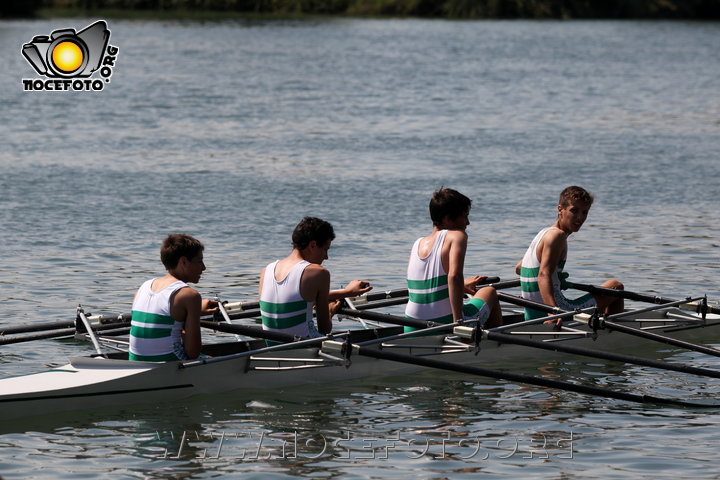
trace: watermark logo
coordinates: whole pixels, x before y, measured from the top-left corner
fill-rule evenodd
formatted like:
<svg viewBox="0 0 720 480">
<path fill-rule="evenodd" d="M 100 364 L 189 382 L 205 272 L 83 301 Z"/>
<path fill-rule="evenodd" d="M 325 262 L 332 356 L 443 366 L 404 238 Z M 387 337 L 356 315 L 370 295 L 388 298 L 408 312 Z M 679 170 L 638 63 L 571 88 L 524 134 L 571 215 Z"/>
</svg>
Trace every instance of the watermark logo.
<svg viewBox="0 0 720 480">
<path fill-rule="evenodd" d="M 30 42 L 23 45 L 21 53 L 38 74 L 45 78 L 22 78 L 23 91 L 101 91 L 110 81 L 118 54 L 119 48 L 109 44 L 110 32 L 105 21 L 100 20 L 76 32 L 73 28 L 55 30 L 49 35 L 37 35 Z M 92 77 L 97 72 L 99 76 Z"/>
</svg>

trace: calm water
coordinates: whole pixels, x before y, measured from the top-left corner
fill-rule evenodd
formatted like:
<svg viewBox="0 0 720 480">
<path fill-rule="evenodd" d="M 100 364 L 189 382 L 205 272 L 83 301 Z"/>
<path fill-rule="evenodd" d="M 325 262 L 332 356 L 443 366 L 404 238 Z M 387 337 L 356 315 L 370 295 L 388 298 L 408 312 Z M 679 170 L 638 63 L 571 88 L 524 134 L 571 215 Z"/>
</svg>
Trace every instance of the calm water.
<svg viewBox="0 0 720 480">
<path fill-rule="evenodd" d="M 717 182 L 720 177 L 720 24 L 637 22 L 454 22 L 406 20 L 351 20 L 202 23 L 109 21 L 112 44 L 121 48 L 112 81 L 102 93 L 22 93 L 21 78 L 35 75 L 20 53 L 21 44 L 59 28 L 82 28 L 97 19 L 0 23 L 3 68 L 0 72 L 0 239 L 6 253 L 0 267 L 1 325 L 72 318 L 78 302 L 94 311 L 127 312 L 136 287 L 147 277 L 162 273 L 157 256 L 159 240 L 170 231 L 186 231 L 205 241 L 207 270 L 198 288 L 234 301 L 254 297 L 259 269 L 289 251 L 289 232 L 303 215 L 316 215 L 334 222 L 338 236 L 327 263 L 337 286 L 353 278 L 367 278 L 381 290 L 401 287 L 410 243 L 429 229 L 426 207 L 430 192 L 443 184 L 473 197 L 467 272 L 513 278 L 513 267 L 536 231 L 551 221 L 557 194 L 567 184 L 583 184 L 598 196 L 585 228 L 571 240 L 568 268 L 574 280 L 592 282 L 618 277 L 631 289 L 673 296 L 707 293 L 712 300 L 720 300 L 720 219 Z M 463 478 L 515 476 L 553 478 L 716 478 L 717 412 L 658 409 L 499 382 L 431 375 L 249 396 L 241 393 L 168 405 L 93 411 L 0 426 L 0 473 L 5 478 L 218 478 L 243 474 L 250 478 Z M 717 381 L 579 361 L 513 366 L 517 370 L 668 396 L 717 397 Z M 92 349 L 74 342 L 47 341 L 0 347 L 0 375 L 31 373 Z M 718 360 L 678 352 L 675 359 L 720 368 Z"/>
</svg>

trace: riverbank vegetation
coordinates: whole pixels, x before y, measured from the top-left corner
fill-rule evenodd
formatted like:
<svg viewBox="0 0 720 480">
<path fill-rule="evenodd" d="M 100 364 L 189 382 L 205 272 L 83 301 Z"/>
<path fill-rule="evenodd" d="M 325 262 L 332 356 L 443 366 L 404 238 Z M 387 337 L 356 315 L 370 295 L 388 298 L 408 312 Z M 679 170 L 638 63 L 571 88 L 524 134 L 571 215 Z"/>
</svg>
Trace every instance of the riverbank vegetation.
<svg viewBox="0 0 720 480">
<path fill-rule="evenodd" d="M 627 19 L 720 19 L 720 0 L 1 0 L 0 5 L 0 16 L 12 17 L 52 16 L 70 12 L 96 15 L 103 12 L 128 13 L 158 13 L 168 16 L 190 16 L 194 13 L 227 14 L 237 15 L 248 14 L 314 15 L 319 14 L 363 16 L 405 16 L 468 19 L 502 19 L 519 18 L 542 19 L 577 19 L 600 18 Z"/>
</svg>

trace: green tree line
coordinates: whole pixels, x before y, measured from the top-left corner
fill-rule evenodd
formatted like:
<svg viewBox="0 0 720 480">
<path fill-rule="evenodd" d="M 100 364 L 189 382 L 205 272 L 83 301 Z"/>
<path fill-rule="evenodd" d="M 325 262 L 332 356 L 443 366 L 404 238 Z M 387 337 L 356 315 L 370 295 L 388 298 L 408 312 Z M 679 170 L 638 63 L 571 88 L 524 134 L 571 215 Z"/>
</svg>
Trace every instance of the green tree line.
<svg viewBox="0 0 720 480">
<path fill-rule="evenodd" d="M 685 19 L 720 19 L 720 0 L 0 0 L 0 16 L 5 17 L 31 17 L 43 9 L 93 12 L 103 10 L 161 11 L 205 11 L 251 13 L 366 15 L 436 17 L 466 19 L 499 18 L 522 18 L 541 19 L 564 18 L 620 18 Z"/>
</svg>

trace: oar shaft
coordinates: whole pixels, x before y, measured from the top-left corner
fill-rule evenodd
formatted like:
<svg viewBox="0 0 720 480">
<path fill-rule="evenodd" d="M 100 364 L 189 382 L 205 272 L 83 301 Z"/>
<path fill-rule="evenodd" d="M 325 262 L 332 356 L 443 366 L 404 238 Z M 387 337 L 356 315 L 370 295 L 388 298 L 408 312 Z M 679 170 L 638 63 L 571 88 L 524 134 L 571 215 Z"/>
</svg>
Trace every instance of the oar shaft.
<svg viewBox="0 0 720 480">
<path fill-rule="evenodd" d="M 37 340 L 59 338 L 73 336 L 76 332 L 76 328 L 65 328 L 28 335 L 0 336 L 0 345 L 22 343 Z M 97 331 L 103 331 L 115 329 L 122 327 L 127 327 L 127 323 L 123 322 L 111 323 L 100 325 L 93 327 Z M 74 321 L 71 325 L 75 325 Z"/>
<path fill-rule="evenodd" d="M 13 326 L 0 326 L 0 337 L 7 335 L 13 335 L 44 331 L 58 330 L 73 327 L 76 325 L 75 321 L 55 321 L 35 324 L 28 324 Z M 130 323 L 131 314 L 123 314 L 117 316 L 95 315 L 88 315 L 87 317 L 94 326 L 103 325 L 107 323 Z"/>
<path fill-rule="evenodd" d="M 566 345 L 559 342 L 544 342 L 506 334 L 496 333 L 491 331 L 486 333 L 488 340 L 509 344 L 513 344 L 563 353 L 566 353 L 619 362 L 684 373 L 715 378 L 720 378 L 720 371 L 696 367 L 680 364 L 673 364 L 657 360 L 647 359 L 635 356 L 590 349 L 571 345 Z"/>
<path fill-rule="evenodd" d="M 675 365 L 659 361 L 645 359 L 638 357 L 589 349 L 570 345 L 560 344 L 560 342 L 543 342 L 495 332 L 489 330 L 486 335 L 488 340 L 497 341 L 501 343 L 510 343 L 564 353 L 579 355 L 662 369 L 716 378 L 720 378 L 720 372 L 712 370 L 682 365 Z M 343 314 L 357 316 L 364 319 L 408 326 L 421 329 L 425 329 L 429 326 L 427 322 L 392 315 L 365 311 L 361 312 L 343 308 Z"/>
<path fill-rule="evenodd" d="M 395 315 L 369 311 L 365 310 L 363 311 L 352 309 L 345 307 L 341 307 L 337 313 L 364 319 L 381 322 L 389 324 L 405 326 L 419 329 L 423 329 L 433 325 L 425 321 L 403 317 Z"/>
<path fill-rule="evenodd" d="M 42 331 L 58 330 L 60 329 L 74 327 L 76 322 L 72 321 L 57 321 L 55 322 L 51 322 L 36 324 L 29 324 L 14 326 L 0 327 L 0 336 L 8 335 L 12 335 Z"/>
<path fill-rule="evenodd" d="M 720 350 L 702 345 L 692 343 L 646 331 L 620 324 L 613 322 L 604 321 L 605 328 L 655 341 L 682 348 L 698 352 L 717 357 L 720 357 Z"/>
<path fill-rule="evenodd" d="M 255 338 L 262 338 L 268 340 L 284 343 L 292 342 L 298 339 L 294 336 L 278 332 L 264 330 L 260 327 L 235 324 L 220 323 L 203 320 L 201 320 L 201 326 L 210 329 L 222 332 L 242 335 Z"/>
<path fill-rule="evenodd" d="M 37 333 L 30 335 L 20 335 L 0 338 L 0 345 L 5 345 L 45 339 L 57 338 L 71 336 L 76 332 L 75 327 L 67 328 L 41 333 Z"/>
<path fill-rule="evenodd" d="M 560 381 L 526 375 L 517 374 L 496 370 L 432 359 L 425 356 L 417 356 L 364 347 L 359 347 L 357 351 L 360 355 L 373 358 L 417 365 L 426 367 L 491 378 L 534 385 L 544 387 L 564 390 L 639 403 L 651 403 L 680 406 L 699 406 L 694 404 L 677 400 L 661 398 L 647 395 L 640 395 Z"/>
<path fill-rule="evenodd" d="M 678 347 L 720 357 L 720 350 L 676 339 L 609 321 L 603 321 L 601 325 L 609 330 L 613 330 Z M 549 313 L 554 313 L 557 311 L 563 311 L 553 307 L 499 292 L 498 293 L 499 298 L 507 302 Z M 680 302 L 676 300 L 669 300 L 671 305 Z M 567 312 L 568 316 L 574 316 L 575 312 Z M 664 305 L 657 305 L 658 309 Z M 643 312 L 649 309 L 642 309 Z"/>
<path fill-rule="evenodd" d="M 402 288 L 381 292 L 370 292 L 356 298 L 363 298 L 364 300 L 369 302 L 394 298 L 404 297 L 408 296 L 408 288 Z M 495 276 L 489 277 L 476 285 L 481 286 L 491 286 L 497 290 L 511 288 L 515 288 L 520 286 L 520 280 L 518 279 L 505 281 L 501 281 L 499 277 Z"/>
<path fill-rule="evenodd" d="M 568 312 L 564 310 L 541 303 L 529 300 L 502 292 L 497 292 L 498 299 L 514 305 L 530 308 L 553 315 L 558 315 L 554 318 L 563 318 L 563 316 L 572 316 L 576 312 Z"/>
<path fill-rule="evenodd" d="M 676 300 L 650 295 L 637 293 L 632 291 L 615 289 L 604 287 L 572 282 L 572 288 L 590 293 L 607 296 L 610 296 L 651 303 L 670 303 Z"/>
<path fill-rule="evenodd" d="M 572 288 L 590 293 L 600 295 L 617 297 L 632 300 L 657 304 L 664 304 L 676 302 L 679 300 L 664 297 L 638 293 L 636 292 L 625 290 L 618 290 L 610 288 L 572 282 Z M 708 306 L 707 311 L 711 313 L 720 314 L 720 307 Z"/>
</svg>

